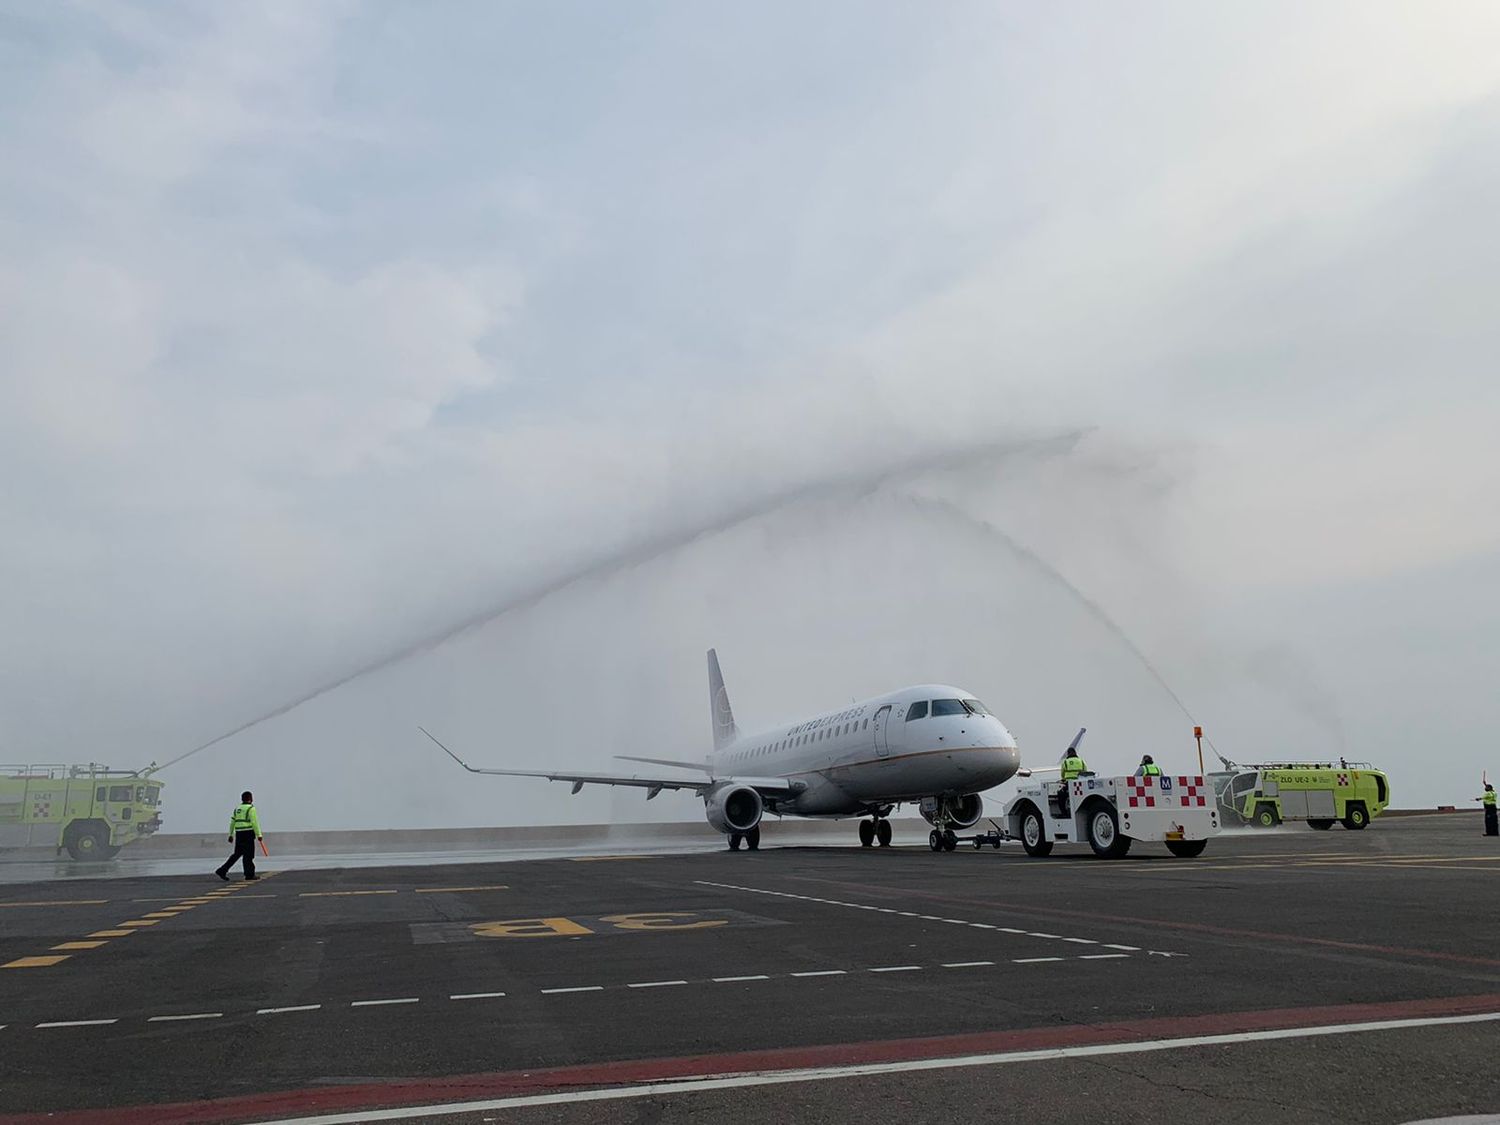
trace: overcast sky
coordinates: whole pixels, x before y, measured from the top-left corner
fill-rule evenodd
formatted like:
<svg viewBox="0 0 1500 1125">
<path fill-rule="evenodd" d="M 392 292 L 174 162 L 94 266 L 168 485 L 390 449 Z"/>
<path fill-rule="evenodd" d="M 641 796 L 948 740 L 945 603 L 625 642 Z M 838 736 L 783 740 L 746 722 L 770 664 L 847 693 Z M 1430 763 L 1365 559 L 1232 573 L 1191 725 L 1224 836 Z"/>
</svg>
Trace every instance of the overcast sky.
<svg viewBox="0 0 1500 1125">
<path fill-rule="evenodd" d="M 691 799 L 467 782 L 414 733 L 419 721 L 488 764 L 605 767 L 614 752 L 697 757 L 709 735 L 701 653 L 717 644 L 741 722 L 770 721 L 928 679 L 959 682 L 1005 717 L 1035 765 L 1087 723 L 1091 765 L 1124 770 L 1147 748 L 1186 769 L 1192 726 L 1113 634 L 1046 572 L 1049 565 L 1120 622 L 1227 754 L 1242 760 L 1346 753 L 1390 770 L 1398 804 L 1469 803 L 1500 736 L 1500 6 L 1384 4 L 370 4 L 0 5 L 0 761 L 164 760 L 371 661 L 619 553 L 630 560 L 340 689 L 167 771 L 169 829 L 216 829 L 242 786 L 255 788 L 269 829 L 700 816 Z"/>
</svg>

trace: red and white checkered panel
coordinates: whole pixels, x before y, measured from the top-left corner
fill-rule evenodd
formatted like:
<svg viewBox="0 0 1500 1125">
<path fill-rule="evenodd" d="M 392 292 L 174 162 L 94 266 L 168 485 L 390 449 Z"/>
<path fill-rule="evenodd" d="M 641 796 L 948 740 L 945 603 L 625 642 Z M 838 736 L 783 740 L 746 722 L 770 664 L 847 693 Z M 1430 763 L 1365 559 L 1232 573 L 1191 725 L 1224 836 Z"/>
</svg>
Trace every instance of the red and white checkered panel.
<svg viewBox="0 0 1500 1125">
<path fill-rule="evenodd" d="M 1129 790 L 1127 798 L 1128 807 L 1134 808 L 1141 807 L 1155 808 L 1159 793 L 1155 784 L 1156 779 L 1153 775 L 1143 777 L 1129 777 L 1125 779 L 1128 784 Z"/>
<path fill-rule="evenodd" d="M 1348 773 L 1340 772 L 1337 776 L 1337 785 L 1340 787 L 1347 787 L 1350 783 L 1350 777 Z"/>
<path fill-rule="evenodd" d="M 1204 807 L 1207 803 L 1205 789 L 1207 788 L 1204 777 L 1200 776 L 1178 776 L 1177 781 L 1179 789 L 1179 802 L 1182 807 Z"/>
</svg>

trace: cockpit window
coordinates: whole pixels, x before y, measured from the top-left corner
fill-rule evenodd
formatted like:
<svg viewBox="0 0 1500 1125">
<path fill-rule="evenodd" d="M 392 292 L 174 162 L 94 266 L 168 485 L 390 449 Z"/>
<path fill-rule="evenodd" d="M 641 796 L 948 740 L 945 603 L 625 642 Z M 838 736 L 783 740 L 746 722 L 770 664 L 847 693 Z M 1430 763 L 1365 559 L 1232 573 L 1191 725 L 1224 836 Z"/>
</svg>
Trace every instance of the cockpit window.
<svg viewBox="0 0 1500 1125">
<path fill-rule="evenodd" d="M 927 701 L 920 701 L 910 705 L 907 712 L 906 721 L 911 721 L 927 717 L 928 713 L 928 705 Z"/>
<path fill-rule="evenodd" d="M 946 716 L 963 715 L 968 713 L 962 702 L 957 699 L 940 699 L 932 701 L 931 708 L 931 714 L 935 717 Z"/>
<path fill-rule="evenodd" d="M 966 699 L 962 701 L 963 706 L 972 714 L 979 716 L 985 716 L 990 714 L 980 701 L 973 699 Z"/>
</svg>

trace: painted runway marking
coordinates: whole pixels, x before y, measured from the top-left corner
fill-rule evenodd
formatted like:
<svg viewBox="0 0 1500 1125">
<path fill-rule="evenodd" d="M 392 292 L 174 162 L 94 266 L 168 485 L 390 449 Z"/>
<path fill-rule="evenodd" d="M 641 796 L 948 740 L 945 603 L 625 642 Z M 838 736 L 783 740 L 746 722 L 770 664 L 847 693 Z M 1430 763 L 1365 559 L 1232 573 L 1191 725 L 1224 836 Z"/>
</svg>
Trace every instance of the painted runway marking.
<svg viewBox="0 0 1500 1125">
<path fill-rule="evenodd" d="M 538 995 L 561 995 L 578 993 L 621 992 L 629 990 L 725 983 L 788 981 L 824 977 L 848 977 L 855 980 L 858 973 L 897 973 L 925 971 L 936 968 L 953 969 L 973 969 L 1012 964 L 1075 963 L 1081 961 L 1129 958 L 1123 953 L 1019 958 L 1008 961 L 979 960 L 922 965 L 914 964 L 815 970 L 800 970 L 777 974 L 745 974 L 689 980 L 683 979 L 557 987 L 535 990 Z M 318 1011 L 325 1008 L 332 1012 L 356 1008 L 416 1004 L 422 1002 L 422 997 L 399 997 L 318 1003 L 254 1009 L 256 1016 Z M 148 1022 L 179 1022 L 225 1017 L 224 1012 L 146 1017 Z M 446 998 L 452 1001 L 504 998 L 507 992 L 487 991 L 452 994 Z M 71 1022 L 47 1026 L 68 1026 L 120 1022 L 116 1019 L 99 1021 Z"/>
<path fill-rule="evenodd" d="M 489 886 L 440 887 L 430 888 L 416 888 L 414 894 L 457 893 L 476 892 L 508 889 L 508 885 L 493 885 Z"/>
<path fill-rule="evenodd" d="M 5 969 L 36 968 L 53 966 L 69 959 L 69 955 L 51 955 L 49 956 L 32 956 L 19 958 L 0 966 Z"/>
<path fill-rule="evenodd" d="M 101 940 L 94 941 L 71 941 L 62 943 L 51 947 L 54 950 L 84 950 L 98 948 L 104 946 L 108 942 Z"/>
<path fill-rule="evenodd" d="M 1105 943 L 1104 948 L 1119 950 L 1130 952 L 1138 952 L 1141 948 L 1122 944 Z"/>
<path fill-rule="evenodd" d="M 818 904 L 865 910 L 871 910 L 903 917 L 993 930 L 997 932 L 1040 939 L 1092 945 L 1102 945 L 1106 948 L 1126 948 L 1121 946 L 1105 945 L 1097 940 L 1039 931 L 1033 931 L 894 909 L 775 890 L 704 880 L 694 880 L 699 885 Z M 1187 956 L 1180 954 L 1160 954 L 1166 956 Z"/>
<path fill-rule="evenodd" d="M 49 900 L 47 901 L 34 901 L 0 902 L 0 908 L 46 907 L 63 906 L 98 905 L 107 904 L 109 900 Z"/>
<path fill-rule="evenodd" d="M 593 1089 L 505 1097 L 270 1120 L 264 1125 L 356 1125 L 361 1122 L 402 1121 L 526 1107 L 666 1097 L 687 1093 L 847 1079 L 901 1073 L 996 1066 L 1020 1063 L 1162 1052 L 1210 1046 L 1323 1037 L 1379 1031 L 1500 1021 L 1500 1012 L 1471 1015 L 1389 1020 L 1161 1039 L 865 1063 L 700 1076 Z"/>
<path fill-rule="evenodd" d="M 109 929 L 94 932 L 86 936 L 90 938 L 115 938 L 129 936 L 135 933 L 135 930 L 121 929 Z"/>
<path fill-rule="evenodd" d="M 399 893 L 395 890 L 352 890 L 344 891 L 301 892 L 298 897 L 350 897 L 384 895 L 394 895 Z"/>
<path fill-rule="evenodd" d="M 37 1029 L 68 1028 L 94 1026 L 106 1026 L 119 1022 L 115 1019 L 96 1019 L 92 1020 L 57 1021 L 39 1023 L 35 1025 Z"/>
</svg>

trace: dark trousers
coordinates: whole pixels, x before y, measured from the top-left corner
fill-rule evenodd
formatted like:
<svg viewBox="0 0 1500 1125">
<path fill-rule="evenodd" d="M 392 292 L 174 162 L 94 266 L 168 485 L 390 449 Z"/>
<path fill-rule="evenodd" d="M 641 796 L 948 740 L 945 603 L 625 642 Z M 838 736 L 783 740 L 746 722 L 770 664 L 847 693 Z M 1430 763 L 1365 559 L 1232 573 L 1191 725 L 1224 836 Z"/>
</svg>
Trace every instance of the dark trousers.
<svg viewBox="0 0 1500 1125">
<path fill-rule="evenodd" d="M 1497 817 L 1497 806 L 1490 805 L 1484 807 L 1484 835 L 1489 836 L 1495 836 L 1500 835 L 1500 817 Z"/>
<path fill-rule="evenodd" d="M 225 875 L 237 860 L 242 860 L 244 877 L 248 879 L 255 877 L 254 855 L 255 851 L 255 834 L 253 830 L 240 830 L 235 833 L 235 851 L 218 870 L 218 874 Z"/>
</svg>

